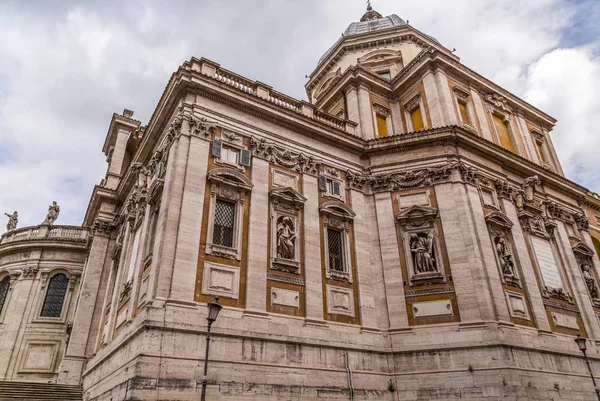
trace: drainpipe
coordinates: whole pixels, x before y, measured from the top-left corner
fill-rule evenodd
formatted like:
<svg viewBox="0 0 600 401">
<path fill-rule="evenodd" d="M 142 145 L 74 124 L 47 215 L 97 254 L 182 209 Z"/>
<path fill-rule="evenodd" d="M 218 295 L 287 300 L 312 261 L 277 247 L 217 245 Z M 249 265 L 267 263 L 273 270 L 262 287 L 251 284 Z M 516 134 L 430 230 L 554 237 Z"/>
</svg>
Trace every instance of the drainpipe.
<svg viewBox="0 0 600 401">
<path fill-rule="evenodd" d="M 349 358 L 347 351 L 345 354 L 345 362 L 347 375 L 347 379 L 349 390 L 349 399 L 352 401 L 354 398 L 354 390 L 352 376 L 352 371 L 350 367 Z"/>
</svg>

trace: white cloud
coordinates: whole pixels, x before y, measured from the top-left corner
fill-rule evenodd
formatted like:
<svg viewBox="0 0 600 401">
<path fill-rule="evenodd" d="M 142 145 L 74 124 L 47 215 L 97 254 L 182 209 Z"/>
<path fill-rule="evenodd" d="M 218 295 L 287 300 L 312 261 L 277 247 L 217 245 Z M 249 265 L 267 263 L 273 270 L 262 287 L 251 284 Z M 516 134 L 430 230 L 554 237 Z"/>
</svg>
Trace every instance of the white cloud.
<svg viewBox="0 0 600 401">
<path fill-rule="evenodd" d="M 304 76 L 312 71 L 319 57 L 339 36 L 350 22 L 358 20 L 364 11 L 364 3 L 344 0 L 271 1 L 252 2 L 237 0 L 214 2 L 205 0 L 168 2 L 150 1 L 116 2 L 0 2 L 0 212 L 20 210 L 22 226 L 41 222 L 51 201 L 56 199 L 61 206 L 60 224 L 80 224 L 93 187 L 104 175 L 105 163 L 101 148 L 111 115 L 126 107 L 136 111 L 135 117 L 146 123 L 171 73 L 184 61 L 192 56 L 209 58 L 242 75 L 265 82 L 295 97 L 304 97 Z M 539 107 L 561 120 L 553 137 L 570 177 L 600 189 L 594 174 L 598 166 L 591 149 L 599 149 L 593 134 L 597 112 L 594 99 L 598 86 L 598 60 L 585 48 L 555 50 L 572 25 L 575 6 L 565 0 L 525 0 L 510 2 L 458 0 L 451 2 L 440 0 L 425 0 L 407 9 L 394 0 L 377 0 L 373 6 L 384 14 L 396 13 L 424 32 L 433 36 L 449 48 L 455 47 L 465 64 L 519 95 L 524 95 Z M 559 100 L 577 98 L 576 103 Z"/>
</svg>

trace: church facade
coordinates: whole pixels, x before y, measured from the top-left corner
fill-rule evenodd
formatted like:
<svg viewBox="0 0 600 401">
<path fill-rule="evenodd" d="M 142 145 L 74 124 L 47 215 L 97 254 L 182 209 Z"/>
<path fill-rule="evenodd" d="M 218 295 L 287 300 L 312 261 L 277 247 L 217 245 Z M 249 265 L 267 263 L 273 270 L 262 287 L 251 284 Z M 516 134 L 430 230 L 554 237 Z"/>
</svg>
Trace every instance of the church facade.
<svg viewBox="0 0 600 401">
<path fill-rule="evenodd" d="M 85 400 L 198 400 L 205 350 L 207 303 L 218 297 L 224 307 L 212 328 L 207 400 L 514 400 L 519 399 L 592 400 L 595 396 L 585 363 L 573 339 L 579 334 L 586 336 L 593 370 L 600 369 L 597 342 L 600 338 L 599 196 L 565 177 L 549 135 L 556 120 L 465 66 L 456 55 L 394 14 L 385 17 L 370 8 L 322 57 L 305 86 L 309 101 L 296 100 L 261 82 L 252 81 L 203 58 L 186 60 L 173 75 L 146 126 L 128 110 L 112 116 L 103 148 L 108 164 L 106 175 L 93 191 L 83 224 L 61 242 L 51 241 L 45 230 L 68 230 L 59 226 L 18 229 L 2 236 L 0 249 L 0 335 L 4 380 L 52 381 L 83 386 Z M 59 317 L 40 318 L 49 284 L 57 273 L 68 283 Z M 29 321 L 17 325 L 10 316 L 22 316 L 26 308 Z M 39 261 L 45 255 L 60 255 L 59 262 Z M 26 253 L 40 248 L 37 259 Z M 41 335 L 48 327 L 55 337 Z"/>
</svg>

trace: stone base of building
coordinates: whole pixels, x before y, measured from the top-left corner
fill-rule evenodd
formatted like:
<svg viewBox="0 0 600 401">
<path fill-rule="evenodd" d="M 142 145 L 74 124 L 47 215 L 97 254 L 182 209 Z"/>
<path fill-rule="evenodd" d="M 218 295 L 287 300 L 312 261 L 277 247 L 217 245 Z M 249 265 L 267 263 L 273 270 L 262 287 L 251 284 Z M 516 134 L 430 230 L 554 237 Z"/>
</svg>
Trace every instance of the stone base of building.
<svg viewBox="0 0 600 401">
<path fill-rule="evenodd" d="M 292 319 L 281 316 L 244 317 L 243 311 L 224 310 L 215 325 L 210 349 L 208 401 L 260 400 L 264 401 L 311 400 L 350 400 L 350 382 L 354 389 L 353 400 L 511 400 L 595 400 L 595 394 L 582 357 L 573 352 L 572 337 L 542 333 L 534 329 L 517 327 L 500 328 L 492 323 L 479 325 L 466 331 L 459 325 L 409 328 L 399 334 L 367 331 L 355 326 L 325 323 L 322 328 L 306 324 L 303 319 Z M 122 327 L 120 335 L 89 360 L 83 377 L 84 401 L 130 400 L 198 400 L 201 388 L 206 325 L 197 324 L 205 321 L 202 309 L 168 307 L 163 308 L 148 307 L 141 315 Z M 592 357 L 598 353 L 594 345 L 589 351 Z"/>
</svg>

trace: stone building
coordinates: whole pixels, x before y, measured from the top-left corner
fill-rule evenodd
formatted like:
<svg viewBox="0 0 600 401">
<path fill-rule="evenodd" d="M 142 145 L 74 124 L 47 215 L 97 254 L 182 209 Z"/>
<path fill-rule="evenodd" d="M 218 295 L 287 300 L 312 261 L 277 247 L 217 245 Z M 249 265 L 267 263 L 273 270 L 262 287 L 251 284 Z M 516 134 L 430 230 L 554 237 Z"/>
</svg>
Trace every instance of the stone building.
<svg viewBox="0 0 600 401">
<path fill-rule="evenodd" d="M 322 56 L 305 86 L 309 101 L 296 100 L 261 82 L 252 81 L 205 59 L 190 58 L 173 74 L 148 124 L 142 125 L 129 110 L 113 115 L 103 148 L 108 164 L 105 178 L 94 189 L 81 231 L 91 234 L 68 342 L 65 327 L 57 328 L 56 362 L 50 372 L 58 383 L 83 385 L 85 400 L 198 400 L 204 359 L 207 304 L 217 296 L 224 307 L 213 327 L 208 382 L 208 400 L 444 400 L 466 398 L 476 400 L 592 400 L 595 396 L 584 360 L 572 339 L 579 333 L 592 339 L 589 352 L 594 370 L 600 369 L 596 340 L 600 341 L 600 264 L 591 233 L 598 233 L 599 200 L 585 188 L 565 178 L 549 135 L 556 120 L 465 66 L 455 54 L 396 15 L 384 17 L 369 7 L 359 22 L 351 23 L 341 38 Z M 30 302 L 17 286 L 44 286 L 43 269 L 31 280 L 21 266 L 2 261 L 0 277 L 8 275 L 12 292 L 3 306 L 11 314 L 14 302 Z M 5 378 L 26 379 L 23 372 L 11 368 Z M 25 345 L 7 340 L 22 356 Z"/>
</svg>

